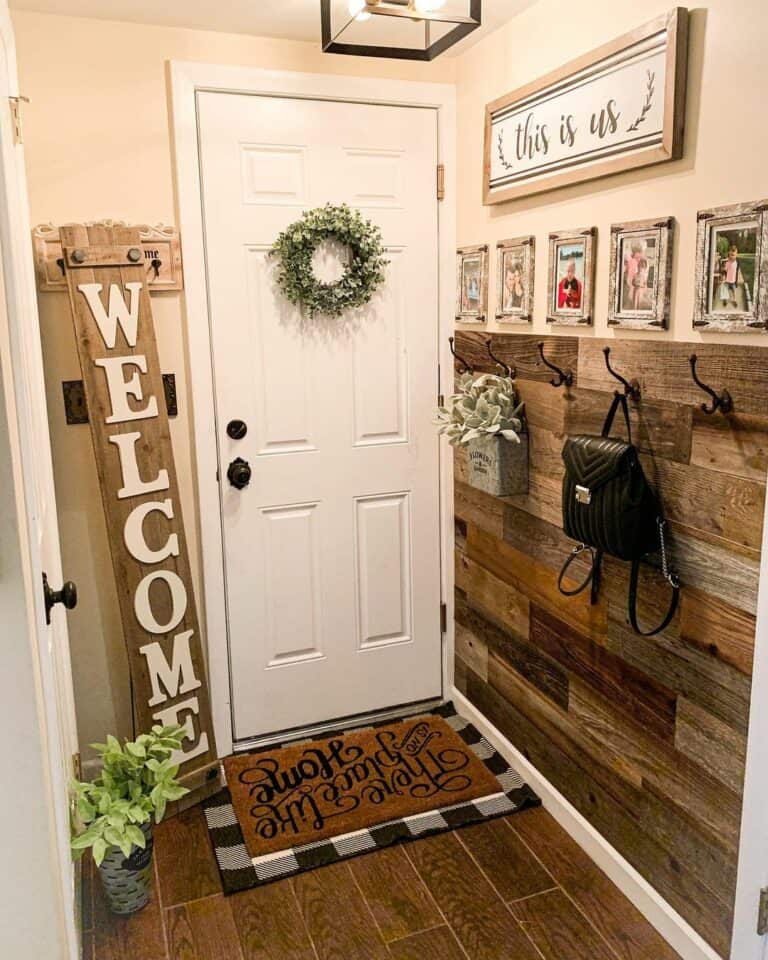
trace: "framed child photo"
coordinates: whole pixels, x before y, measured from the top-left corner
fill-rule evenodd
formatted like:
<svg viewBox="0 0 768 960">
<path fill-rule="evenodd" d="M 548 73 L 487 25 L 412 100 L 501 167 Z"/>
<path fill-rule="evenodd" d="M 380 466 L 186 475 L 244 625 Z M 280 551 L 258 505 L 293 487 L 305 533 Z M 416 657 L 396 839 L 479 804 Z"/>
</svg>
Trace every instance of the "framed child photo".
<svg viewBox="0 0 768 960">
<path fill-rule="evenodd" d="M 668 327 L 670 308 L 674 219 L 664 219 L 636 221 L 612 225 L 611 230 L 608 325 L 634 329 L 664 330 Z"/>
<path fill-rule="evenodd" d="M 704 331 L 735 332 L 765 332 L 768 328 L 768 269 L 765 260 L 768 255 L 768 200 L 712 208 L 698 213 L 695 305 L 693 326 Z"/>
<path fill-rule="evenodd" d="M 567 325 L 592 324 L 595 264 L 594 250 L 597 231 L 594 227 L 575 231 L 552 233 L 549 237 L 549 264 L 547 322 Z"/>
<path fill-rule="evenodd" d="M 497 245 L 497 295 L 496 320 L 503 322 L 532 322 L 535 260 L 535 239 L 532 235 L 501 241 Z"/>
<path fill-rule="evenodd" d="M 484 323 L 487 319 L 488 291 L 488 245 L 461 248 L 457 250 L 457 297 L 456 320 L 463 323 Z"/>
</svg>

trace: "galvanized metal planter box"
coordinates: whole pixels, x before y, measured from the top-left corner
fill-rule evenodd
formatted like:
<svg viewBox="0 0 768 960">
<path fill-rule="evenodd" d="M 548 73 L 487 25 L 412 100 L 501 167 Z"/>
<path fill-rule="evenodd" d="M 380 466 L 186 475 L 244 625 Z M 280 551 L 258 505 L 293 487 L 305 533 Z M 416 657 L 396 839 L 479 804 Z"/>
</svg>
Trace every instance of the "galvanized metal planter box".
<svg viewBox="0 0 768 960">
<path fill-rule="evenodd" d="M 478 489 L 495 496 L 509 496 L 528 493 L 529 481 L 528 432 L 520 434 L 520 443 L 493 436 L 481 439 L 473 440 L 468 443 L 469 483 Z"/>
<path fill-rule="evenodd" d="M 112 912 L 121 916 L 127 916 L 143 909 L 149 903 L 152 872 L 153 839 L 151 822 L 139 826 L 146 838 L 146 845 L 144 849 L 134 846 L 130 855 L 127 859 L 118 847 L 111 847 L 99 867 L 99 871 L 106 898 Z"/>
</svg>

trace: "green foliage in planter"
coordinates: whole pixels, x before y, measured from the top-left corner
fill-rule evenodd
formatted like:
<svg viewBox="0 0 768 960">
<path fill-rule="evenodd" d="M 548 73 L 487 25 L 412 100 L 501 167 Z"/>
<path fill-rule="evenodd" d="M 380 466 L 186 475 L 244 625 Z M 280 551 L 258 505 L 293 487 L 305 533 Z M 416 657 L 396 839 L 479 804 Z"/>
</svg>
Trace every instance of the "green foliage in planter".
<svg viewBox="0 0 768 960">
<path fill-rule="evenodd" d="M 441 425 L 439 432 L 447 436 L 450 443 L 455 446 L 466 444 L 473 440 L 496 435 L 519 444 L 524 425 L 524 404 L 519 402 L 514 379 L 488 374 L 478 376 L 466 372 L 460 379 L 457 392 L 449 398 L 448 407 L 439 408 L 438 421 Z"/>
<path fill-rule="evenodd" d="M 190 791 L 177 782 L 178 766 L 171 762 L 172 753 L 180 749 L 186 731 L 180 726 L 153 726 L 151 733 L 139 736 L 136 741 L 126 741 L 122 747 L 116 737 L 108 736 L 106 744 L 91 744 L 102 758 L 103 766 L 100 775 L 92 782 L 74 782 L 72 786 L 75 794 L 78 825 L 73 827 L 71 846 L 75 858 L 81 857 L 86 848 L 92 848 L 95 862 L 100 865 L 111 846 L 119 848 L 127 858 L 134 846 L 144 848 L 147 840 L 139 826 L 150 821 L 153 813 L 156 823 L 162 821 L 167 803 L 178 800 Z"/>
<path fill-rule="evenodd" d="M 366 305 L 385 278 L 385 269 L 389 262 L 384 256 L 385 250 L 380 229 L 346 204 L 337 205 L 327 204 L 323 207 L 304 212 L 302 217 L 280 234 L 271 249 L 271 255 L 278 259 L 277 285 L 289 301 L 306 309 L 311 317 L 318 313 L 337 318 L 348 309 Z M 334 240 L 350 248 L 350 259 L 340 280 L 330 284 L 319 281 L 313 271 L 313 256 L 323 240 Z"/>
</svg>

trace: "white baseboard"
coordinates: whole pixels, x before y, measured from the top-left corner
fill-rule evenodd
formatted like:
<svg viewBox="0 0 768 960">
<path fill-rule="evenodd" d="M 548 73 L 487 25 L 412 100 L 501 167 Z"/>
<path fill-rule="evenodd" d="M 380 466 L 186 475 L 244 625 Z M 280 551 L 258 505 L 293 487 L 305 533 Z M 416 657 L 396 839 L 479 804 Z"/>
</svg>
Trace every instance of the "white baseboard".
<svg viewBox="0 0 768 960">
<path fill-rule="evenodd" d="M 455 706 L 517 770 L 540 797 L 544 807 L 625 895 L 669 944 L 685 960 L 723 960 L 701 937 L 663 898 L 620 853 L 603 838 L 595 829 L 548 780 L 544 778 L 496 727 L 462 694 L 454 687 L 451 695 Z"/>
</svg>

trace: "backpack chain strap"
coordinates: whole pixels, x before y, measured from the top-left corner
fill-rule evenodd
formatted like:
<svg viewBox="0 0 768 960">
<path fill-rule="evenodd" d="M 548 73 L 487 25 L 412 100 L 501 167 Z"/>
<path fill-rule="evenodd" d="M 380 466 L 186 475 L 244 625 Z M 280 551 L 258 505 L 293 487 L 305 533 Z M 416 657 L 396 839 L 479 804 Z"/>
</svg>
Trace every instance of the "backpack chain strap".
<svg viewBox="0 0 768 960">
<path fill-rule="evenodd" d="M 666 546 L 665 534 L 667 522 L 666 519 L 661 516 L 657 518 L 657 522 L 659 533 L 662 570 L 663 575 L 671 587 L 677 589 L 680 585 L 679 577 L 669 568 Z"/>
</svg>

